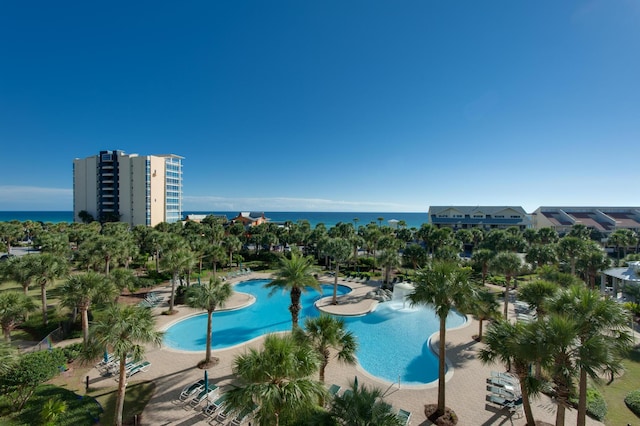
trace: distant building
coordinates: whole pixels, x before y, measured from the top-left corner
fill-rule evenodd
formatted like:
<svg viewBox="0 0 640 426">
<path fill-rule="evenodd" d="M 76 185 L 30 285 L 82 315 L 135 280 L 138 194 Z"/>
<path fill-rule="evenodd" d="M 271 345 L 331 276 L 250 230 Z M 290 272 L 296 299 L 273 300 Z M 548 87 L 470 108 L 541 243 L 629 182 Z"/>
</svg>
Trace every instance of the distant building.
<svg viewBox="0 0 640 426">
<path fill-rule="evenodd" d="M 428 215 L 430 223 L 439 228 L 444 227 L 448 227 L 455 230 L 462 229 L 480 228 L 488 231 L 494 229 L 504 229 L 512 227 L 516 227 L 523 230 L 531 226 L 529 217 L 523 208 L 518 206 L 430 206 Z"/>
<path fill-rule="evenodd" d="M 81 159 L 74 159 L 73 166 L 74 196 L 74 221 L 80 221 L 79 213 L 84 211 L 98 221 L 119 221 L 128 223 L 132 226 L 139 225 L 153 226 L 162 222 L 172 223 L 182 220 L 182 157 L 173 154 L 140 156 L 136 154 L 126 154 L 121 151 L 102 151 L 97 155 Z"/>
<path fill-rule="evenodd" d="M 617 229 L 628 229 L 636 231 L 640 231 L 640 207 L 539 207 L 532 215 L 534 228 L 552 227 L 560 236 L 570 231 L 573 226 L 577 224 L 581 224 L 592 230 L 598 231 L 606 236 Z"/>
<path fill-rule="evenodd" d="M 263 212 L 240 212 L 238 215 L 230 220 L 233 223 L 242 223 L 245 228 L 250 227 L 257 226 L 268 221 Z"/>
</svg>

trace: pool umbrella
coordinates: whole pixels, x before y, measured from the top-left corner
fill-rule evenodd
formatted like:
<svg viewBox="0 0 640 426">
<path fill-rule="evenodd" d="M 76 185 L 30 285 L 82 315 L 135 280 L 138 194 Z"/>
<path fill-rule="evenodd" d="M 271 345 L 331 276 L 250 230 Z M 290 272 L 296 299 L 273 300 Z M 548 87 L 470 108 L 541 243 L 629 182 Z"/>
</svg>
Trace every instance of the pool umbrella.
<svg viewBox="0 0 640 426">
<path fill-rule="evenodd" d="M 205 391 L 205 395 L 207 394 L 209 389 L 208 376 L 208 372 L 206 369 L 204 372 Z M 207 398 L 208 400 L 208 395 Z"/>
<path fill-rule="evenodd" d="M 103 355 L 103 359 L 105 364 L 108 363 L 109 357 L 109 355 L 107 349 L 105 349 Z"/>
<path fill-rule="evenodd" d="M 358 388 L 358 380 L 357 376 L 354 376 L 354 389 L 357 390 Z"/>
</svg>

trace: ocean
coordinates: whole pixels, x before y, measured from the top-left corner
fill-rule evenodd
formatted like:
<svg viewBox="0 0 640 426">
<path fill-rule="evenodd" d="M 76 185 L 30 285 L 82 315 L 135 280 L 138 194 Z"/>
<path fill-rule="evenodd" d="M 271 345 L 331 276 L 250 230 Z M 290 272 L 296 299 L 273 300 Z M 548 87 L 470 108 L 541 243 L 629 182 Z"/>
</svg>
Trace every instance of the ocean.
<svg viewBox="0 0 640 426">
<path fill-rule="evenodd" d="M 405 221 L 408 228 L 419 228 L 424 223 L 428 222 L 428 213 L 386 212 L 373 213 L 369 212 L 264 212 L 266 217 L 272 222 L 279 223 L 289 221 L 294 223 L 304 219 L 308 220 L 313 229 L 319 222 L 330 228 L 341 222 L 354 224 L 354 219 L 357 218 L 357 227 L 373 222 L 379 224 L 388 225 L 389 220 Z M 48 223 L 73 222 L 73 211 L 0 211 L 0 222 L 5 221 L 17 220 L 22 222 L 27 220 Z M 223 215 L 230 219 L 238 215 L 238 211 L 228 212 L 192 211 L 183 211 L 183 217 L 192 214 L 206 214 Z"/>
</svg>

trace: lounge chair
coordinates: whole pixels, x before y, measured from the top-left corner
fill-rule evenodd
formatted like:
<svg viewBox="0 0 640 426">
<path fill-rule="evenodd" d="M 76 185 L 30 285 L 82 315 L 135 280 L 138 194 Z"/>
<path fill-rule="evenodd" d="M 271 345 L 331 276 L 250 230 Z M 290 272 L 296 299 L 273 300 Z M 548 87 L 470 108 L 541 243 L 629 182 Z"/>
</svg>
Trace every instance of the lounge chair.
<svg viewBox="0 0 640 426">
<path fill-rule="evenodd" d="M 344 391 L 341 397 L 345 399 L 349 399 L 353 397 L 353 391 L 350 389 L 348 389 Z"/>
<path fill-rule="evenodd" d="M 200 380 L 184 387 L 181 392 L 178 399 L 181 401 L 186 401 L 196 393 L 203 389 L 205 381 L 201 378 Z"/>
<path fill-rule="evenodd" d="M 502 378 L 492 377 L 486 379 L 487 384 L 492 386 L 504 388 L 509 391 L 514 391 L 520 387 L 519 382 Z"/>
<path fill-rule="evenodd" d="M 216 417 L 216 421 L 219 423 L 222 423 L 226 421 L 228 416 L 228 409 L 226 408 L 222 408 L 218 413 Z"/>
<path fill-rule="evenodd" d="M 333 397 L 338 394 L 338 393 L 341 389 L 341 386 L 340 386 L 336 384 L 333 384 L 329 387 L 328 392 L 329 396 L 332 397 Z"/>
<path fill-rule="evenodd" d="M 241 411 L 238 415 L 233 418 L 230 424 L 230 425 L 235 426 L 239 426 L 254 412 L 257 407 L 255 404 L 249 407 L 248 407 Z"/>
<path fill-rule="evenodd" d="M 491 371 L 491 377 L 494 378 L 498 378 L 514 382 L 519 382 L 519 379 L 514 375 L 510 373 L 505 372 L 501 372 Z"/>
<path fill-rule="evenodd" d="M 203 389 L 195 396 L 189 400 L 189 404 L 192 408 L 196 408 L 203 400 L 213 397 L 217 394 L 218 386 L 209 383 L 208 389 Z"/>
<path fill-rule="evenodd" d="M 491 385 L 487 385 L 486 387 L 487 391 L 488 391 L 501 397 L 514 399 L 518 397 L 519 396 L 516 389 L 510 389 L 503 387 Z"/>
<path fill-rule="evenodd" d="M 127 371 L 126 376 L 130 377 L 140 372 L 144 372 L 148 371 L 148 367 L 152 364 L 148 361 L 144 361 L 142 362 L 137 364 Z"/>
<path fill-rule="evenodd" d="M 409 425 L 411 416 L 411 412 L 402 409 L 398 409 L 397 417 L 402 421 L 403 426 L 405 426 Z"/>
<path fill-rule="evenodd" d="M 214 401 L 208 403 L 203 410 L 203 414 L 209 417 L 211 416 L 219 410 L 226 399 L 228 395 L 227 393 L 224 393 L 220 396 Z"/>
<path fill-rule="evenodd" d="M 516 398 L 517 399 L 504 398 L 500 396 L 491 394 L 486 396 L 486 401 L 492 403 L 501 407 L 506 408 L 513 412 L 517 411 L 522 405 L 522 397 Z"/>
</svg>

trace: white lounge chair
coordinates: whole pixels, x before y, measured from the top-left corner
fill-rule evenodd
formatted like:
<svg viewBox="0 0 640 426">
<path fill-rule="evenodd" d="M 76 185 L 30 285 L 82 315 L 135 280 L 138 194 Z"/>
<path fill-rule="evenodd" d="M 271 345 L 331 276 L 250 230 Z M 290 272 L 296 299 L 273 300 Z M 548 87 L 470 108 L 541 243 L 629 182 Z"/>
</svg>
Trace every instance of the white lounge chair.
<svg viewBox="0 0 640 426">
<path fill-rule="evenodd" d="M 195 409 L 203 400 L 214 397 L 217 393 L 218 389 L 218 386 L 209 383 L 208 389 L 203 389 L 195 396 L 189 400 L 189 405 Z"/>
<path fill-rule="evenodd" d="M 227 393 L 224 393 L 215 400 L 207 404 L 203 410 L 203 414 L 209 417 L 211 416 L 219 410 L 226 399 L 228 395 Z"/>
<path fill-rule="evenodd" d="M 407 411 L 408 410 L 399 409 L 397 415 L 398 418 L 403 422 L 403 426 L 405 426 L 409 425 L 411 416 L 411 412 Z"/>
<path fill-rule="evenodd" d="M 191 397 L 197 392 L 201 391 L 204 387 L 205 380 L 201 379 L 196 382 L 191 384 L 184 387 L 181 392 L 178 399 L 181 401 L 187 401 Z"/>
</svg>

